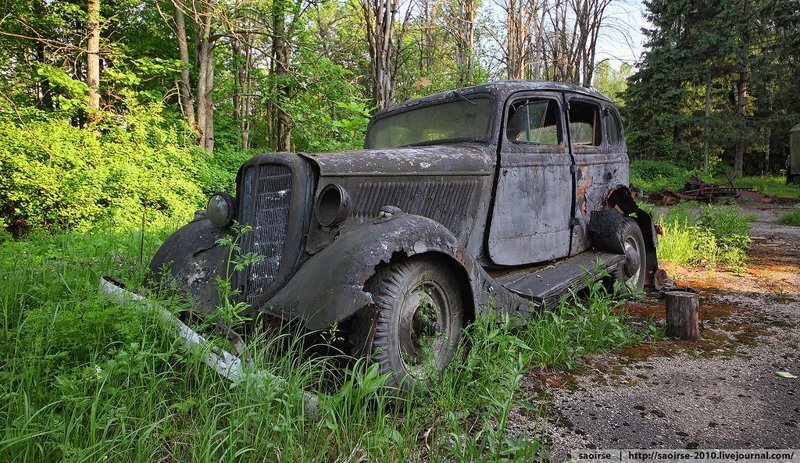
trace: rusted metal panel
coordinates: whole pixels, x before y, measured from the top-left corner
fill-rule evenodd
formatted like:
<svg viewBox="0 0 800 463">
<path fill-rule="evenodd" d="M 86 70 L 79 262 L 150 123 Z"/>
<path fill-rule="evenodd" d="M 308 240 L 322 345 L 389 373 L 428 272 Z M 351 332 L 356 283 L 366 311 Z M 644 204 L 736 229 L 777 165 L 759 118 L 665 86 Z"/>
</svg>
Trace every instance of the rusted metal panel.
<svg viewBox="0 0 800 463">
<path fill-rule="evenodd" d="M 488 253 L 494 263 L 502 265 L 522 265 L 564 257 L 569 253 L 569 228 L 572 188 L 569 156 L 563 154 L 515 153 L 503 153 L 488 241 Z"/>
<path fill-rule="evenodd" d="M 576 255 L 591 248 L 592 242 L 589 227 L 592 212 L 603 209 L 610 191 L 622 184 L 627 185 L 629 176 L 627 152 L 620 126 L 619 143 L 614 146 L 610 146 L 607 122 L 608 118 L 618 117 L 613 106 L 601 100 L 590 100 L 579 94 L 569 93 L 565 95 L 569 104 L 580 103 L 589 104 L 598 109 L 597 116 L 601 117 L 596 122 L 599 126 L 602 137 L 598 146 L 572 145 L 572 154 L 576 164 L 575 175 L 575 209 L 573 213 L 576 220 L 573 226 L 570 255 Z"/>
<path fill-rule="evenodd" d="M 300 318 L 309 329 L 323 329 L 338 321 L 344 320 L 371 303 L 371 295 L 363 290 L 365 283 L 374 273 L 376 267 L 383 262 L 388 262 L 398 255 L 410 256 L 428 253 L 437 253 L 448 257 L 466 274 L 477 313 L 489 310 L 489 299 L 495 299 L 498 310 L 515 310 L 521 305 L 520 299 L 501 288 L 463 247 L 452 233 L 440 224 L 428 218 L 403 213 L 399 213 L 388 219 L 378 219 L 353 226 L 347 234 L 340 237 L 304 263 L 288 284 L 267 303 L 271 312 L 285 318 Z"/>
<path fill-rule="evenodd" d="M 317 166 L 321 177 L 344 177 L 348 176 L 366 178 L 415 176 L 489 176 L 493 174 L 494 155 L 483 146 L 466 143 L 459 144 L 372 150 L 361 150 L 330 153 L 300 154 Z"/>
<path fill-rule="evenodd" d="M 228 235 L 228 231 L 217 228 L 206 218 L 201 216 L 182 227 L 167 239 L 157 251 L 150 263 L 150 274 L 147 279 L 151 282 L 156 281 L 167 290 L 176 287 L 187 292 L 191 296 L 193 309 L 203 314 L 209 313 L 219 305 L 219 290 L 216 278 L 224 278 L 226 274 L 225 263 L 227 259 L 228 250 L 218 245 L 216 241 Z"/>
</svg>

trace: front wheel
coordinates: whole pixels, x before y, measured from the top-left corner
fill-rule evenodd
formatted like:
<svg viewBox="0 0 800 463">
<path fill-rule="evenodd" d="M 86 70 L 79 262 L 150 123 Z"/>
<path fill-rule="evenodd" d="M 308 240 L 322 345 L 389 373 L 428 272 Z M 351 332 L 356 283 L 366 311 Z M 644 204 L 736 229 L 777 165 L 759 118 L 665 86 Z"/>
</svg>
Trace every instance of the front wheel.
<svg viewBox="0 0 800 463">
<path fill-rule="evenodd" d="M 357 328 L 357 340 L 388 377 L 388 386 L 405 395 L 415 389 L 424 389 L 434 375 L 438 374 L 453 358 L 459 342 L 463 325 L 462 309 L 463 299 L 458 279 L 446 264 L 436 259 L 421 257 L 415 257 L 386 264 L 367 283 L 365 289 L 372 293 L 375 309 L 372 317 L 361 316 Z"/>
</svg>

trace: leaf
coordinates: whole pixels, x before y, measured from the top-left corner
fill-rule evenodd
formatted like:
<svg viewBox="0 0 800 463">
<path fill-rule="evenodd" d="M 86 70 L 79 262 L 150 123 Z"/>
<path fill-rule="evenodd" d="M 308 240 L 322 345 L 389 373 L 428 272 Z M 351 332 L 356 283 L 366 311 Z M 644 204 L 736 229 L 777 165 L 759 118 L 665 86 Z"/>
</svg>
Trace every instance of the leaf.
<svg viewBox="0 0 800 463">
<path fill-rule="evenodd" d="M 776 371 L 775 374 L 780 377 L 784 378 L 793 379 L 797 378 L 797 376 L 789 372 L 785 371 Z"/>
</svg>

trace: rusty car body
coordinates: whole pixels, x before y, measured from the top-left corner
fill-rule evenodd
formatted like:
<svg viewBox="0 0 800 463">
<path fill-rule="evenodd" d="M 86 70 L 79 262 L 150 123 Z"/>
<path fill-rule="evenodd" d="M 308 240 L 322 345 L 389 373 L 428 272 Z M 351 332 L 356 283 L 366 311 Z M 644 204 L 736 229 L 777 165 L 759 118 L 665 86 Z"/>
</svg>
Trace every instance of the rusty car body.
<svg viewBox="0 0 800 463">
<path fill-rule="evenodd" d="M 618 110 L 610 100 L 593 90 L 569 84 L 532 81 L 505 81 L 453 90 L 402 103 L 377 113 L 369 123 L 364 150 L 329 153 L 280 153 L 255 156 L 238 169 L 235 196 L 215 194 L 208 209 L 167 239 L 152 261 L 151 271 L 191 294 L 196 312 L 211 313 L 219 303 L 217 279 L 226 275 L 228 252 L 217 240 L 230 234 L 233 221 L 253 227 L 240 241 L 241 253 L 257 253 L 262 259 L 230 277 L 240 300 L 247 303 L 246 313 L 296 320 L 309 330 L 324 330 L 335 324 L 349 327 L 353 350 L 370 355 L 390 377 L 390 383 L 404 389 L 420 380 L 415 360 L 430 349 L 439 368 L 449 361 L 462 328 L 481 313 L 500 312 L 526 317 L 539 307 L 553 306 L 561 295 L 603 269 L 634 288 L 641 288 L 657 269 L 655 230 L 649 216 L 637 206 L 628 187 L 628 157 Z M 424 347 L 420 338 L 434 334 L 446 338 Z"/>
</svg>

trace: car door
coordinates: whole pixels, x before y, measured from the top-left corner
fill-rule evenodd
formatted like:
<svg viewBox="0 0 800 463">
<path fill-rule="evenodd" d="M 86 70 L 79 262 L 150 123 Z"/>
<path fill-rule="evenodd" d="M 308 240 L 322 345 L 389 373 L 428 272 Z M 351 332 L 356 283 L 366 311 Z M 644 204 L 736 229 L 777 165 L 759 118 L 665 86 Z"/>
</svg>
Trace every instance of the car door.
<svg viewBox="0 0 800 463">
<path fill-rule="evenodd" d="M 618 115 L 615 108 L 609 103 L 580 95 L 566 94 L 565 98 L 568 106 L 567 114 L 569 119 L 570 147 L 576 165 L 575 174 L 575 196 L 574 225 L 570 254 L 574 255 L 591 248 L 592 244 L 588 230 L 588 226 L 592 211 L 602 209 L 609 191 L 620 184 L 627 184 L 628 176 L 626 151 Z"/>
<path fill-rule="evenodd" d="M 527 92 L 513 95 L 506 104 L 503 129 L 500 136 L 498 176 L 487 246 L 489 257 L 496 265 L 522 265 L 566 257 L 570 250 L 570 224 L 574 186 L 570 169 L 573 163 L 565 142 L 566 134 L 560 94 Z"/>
</svg>

